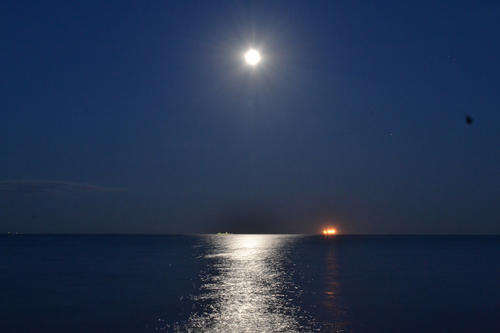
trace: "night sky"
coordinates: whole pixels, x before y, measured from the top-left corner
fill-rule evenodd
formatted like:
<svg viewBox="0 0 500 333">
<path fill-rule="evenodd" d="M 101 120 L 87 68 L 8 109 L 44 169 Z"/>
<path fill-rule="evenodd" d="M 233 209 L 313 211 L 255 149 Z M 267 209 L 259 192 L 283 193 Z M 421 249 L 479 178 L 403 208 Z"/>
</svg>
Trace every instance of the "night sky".
<svg viewBox="0 0 500 333">
<path fill-rule="evenodd" d="M 343 233 L 389 234 L 396 233 L 500 233 L 500 3 L 496 1 L 261 1 L 37 1 L 7 0 L 0 3 L 0 232 L 69 233 L 199 233 L 221 231 L 299 233 L 317 232 L 324 225 L 334 225 Z M 244 64 L 242 53 L 251 46 L 261 50 L 262 63 L 252 69 Z"/>
</svg>

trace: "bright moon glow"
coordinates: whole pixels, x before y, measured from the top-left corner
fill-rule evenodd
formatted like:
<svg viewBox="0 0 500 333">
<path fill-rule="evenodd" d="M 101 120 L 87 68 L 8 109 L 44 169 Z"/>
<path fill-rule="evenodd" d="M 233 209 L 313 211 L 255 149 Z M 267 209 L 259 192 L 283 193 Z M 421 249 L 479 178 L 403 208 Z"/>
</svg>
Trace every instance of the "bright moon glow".
<svg viewBox="0 0 500 333">
<path fill-rule="evenodd" d="M 244 58 L 245 60 L 248 65 L 255 66 L 261 61 L 261 57 L 260 52 L 254 49 L 250 49 L 245 53 Z"/>
<path fill-rule="evenodd" d="M 336 229 L 332 228 L 325 228 L 327 229 L 323 229 L 322 234 L 325 235 L 335 235 L 337 233 Z"/>
</svg>

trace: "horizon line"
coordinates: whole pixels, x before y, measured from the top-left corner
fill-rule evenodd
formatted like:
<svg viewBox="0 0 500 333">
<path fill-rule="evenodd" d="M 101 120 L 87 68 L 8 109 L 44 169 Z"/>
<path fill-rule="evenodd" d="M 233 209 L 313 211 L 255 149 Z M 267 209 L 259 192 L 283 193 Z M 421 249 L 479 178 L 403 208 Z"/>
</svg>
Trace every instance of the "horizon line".
<svg viewBox="0 0 500 333">
<path fill-rule="evenodd" d="M 331 238 L 346 236 L 500 236 L 500 233 L 345 233 L 326 236 L 320 233 L 232 233 L 228 232 L 208 233 L 162 233 L 140 232 L 71 232 L 69 233 L 63 232 L 1 232 L 0 236 L 20 236 L 24 235 L 45 236 L 187 236 L 220 235 L 286 235 L 309 236 L 319 236 Z"/>
</svg>

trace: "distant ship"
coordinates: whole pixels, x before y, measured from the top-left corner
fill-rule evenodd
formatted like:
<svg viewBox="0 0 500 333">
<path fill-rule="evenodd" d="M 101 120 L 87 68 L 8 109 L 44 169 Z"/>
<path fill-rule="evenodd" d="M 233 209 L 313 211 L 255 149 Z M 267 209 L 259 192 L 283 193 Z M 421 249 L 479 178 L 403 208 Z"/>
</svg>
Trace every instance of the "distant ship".
<svg viewBox="0 0 500 333">
<path fill-rule="evenodd" d="M 332 228 L 325 228 L 327 229 L 323 229 L 322 234 L 326 236 L 331 236 L 336 234 L 337 233 L 336 229 Z"/>
</svg>

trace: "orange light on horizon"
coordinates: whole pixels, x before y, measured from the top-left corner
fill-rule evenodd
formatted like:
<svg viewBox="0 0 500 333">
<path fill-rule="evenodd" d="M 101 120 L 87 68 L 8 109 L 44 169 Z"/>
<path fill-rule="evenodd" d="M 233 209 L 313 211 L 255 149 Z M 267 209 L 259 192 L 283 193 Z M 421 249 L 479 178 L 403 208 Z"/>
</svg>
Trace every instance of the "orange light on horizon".
<svg viewBox="0 0 500 333">
<path fill-rule="evenodd" d="M 333 235 L 335 235 L 337 233 L 336 229 L 332 228 L 325 228 L 327 229 L 323 229 L 322 234 L 326 236 Z"/>
</svg>

